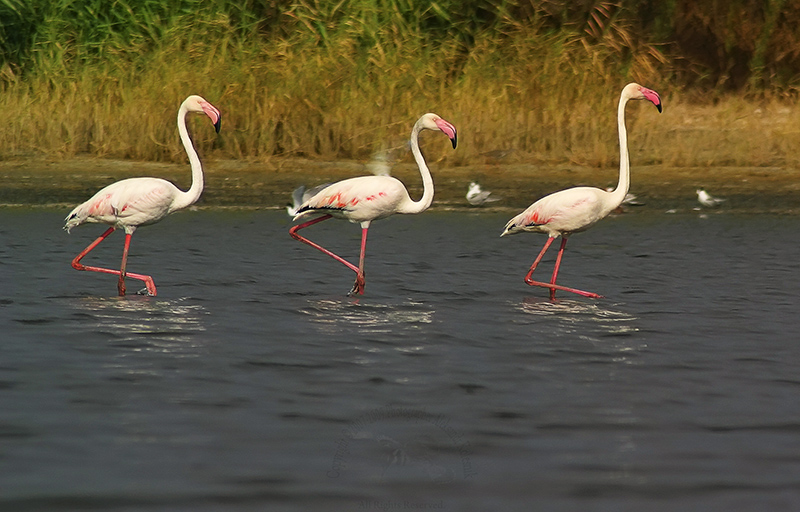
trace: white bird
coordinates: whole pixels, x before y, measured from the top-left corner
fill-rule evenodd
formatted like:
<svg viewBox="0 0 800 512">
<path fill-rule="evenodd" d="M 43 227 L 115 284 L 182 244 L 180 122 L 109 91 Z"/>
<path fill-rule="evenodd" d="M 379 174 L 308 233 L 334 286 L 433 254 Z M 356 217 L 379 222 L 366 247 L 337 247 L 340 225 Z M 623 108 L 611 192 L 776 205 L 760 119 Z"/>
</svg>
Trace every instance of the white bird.
<svg viewBox="0 0 800 512">
<path fill-rule="evenodd" d="M 292 204 L 285 207 L 289 216 L 294 217 L 301 205 L 320 191 L 332 183 L 329 182 L 307 189 L 303 184 L 295 189 L 292 194 Z"/>
<path fill-rule="evenodd" d="M 454 149 L 457 144 L 457 132 L 454 126 L 434 113 L 428 113 L 419 118 L 412 130 L 410 140 L 411 149 L 420 172 L 423 183 L 423 194 L 420 200 L 413 202 L 402 182 L 392 176 L 364 176 L 347 179 L 330 185 L 304 203 L 298 210 L 294 220 L 313 214 L 324 214 L 321 216 L 292 227 L 289 234 L 294 238 L 312 246 L 347 266 L 356 273 L 356 279 L 350 294 L 363 294 L 365 285 L 364 264 L 367 233 L 371 222 L 395 214 L 416 214 L 425 211 L 432 202 L 434 193 L 433 180 L 419 147 L 418 134 L 425 129 L 441 131 L 450 138 Z M 299 230 L 332 217 L 341 218 L 361 225 L 362 232 L 359 265 L 356 266 L 328 250 L 298 234 Z"/>
<path fill-rule="evenodd" d="M 372 174 L 378 176 L 390 176 L 392 168 L 389 157 L 386 151 L 381 151 L 374 154 L 371 159 L 366 165 L 367 170 Z"/>
<path fill-rule="evenodd" d="M 638 197 L 634 194 L 628 192 L 620 205 L 641 206 L 645 204 L 639 201 L 638 202 Z M 606 190 L 608 192 L 612 192 L 614 189 L 614 187 L 607 187 Z"/>
<path fill-rule="evenodd" d="M 475 182 L 471 182 L 468 187 L 466 198 L 469 203 L 474 206 L 479 206 L 488 203 L 499 201 L 501 199 L 496 197 L 491 197 L 491 192 L 482 190 L 479 184 Z"/>
<path fill-rule="evenodd" d="M 715 207 L 725 201 L 725 199 L 719 198 L 714 197 L 709 194 L 703 189 L 697 189 L 696 191 L 699 203 L 704 206 L 709 207 Z"/>
<path fill-rule="evenodd" d="M 548 234 L 548 239 L 525 277 L 525 282 L 530 285 L 545 287 L 550 289 L 550 298 L 554 300 L 556 290 L 562 290 L 593 298 L 602 298 L 597 294 L 557 285 L 556 280 L 567 239 L 571 234 L 585 230 L 605 217 L 621 204 L 629 190 L 630 180 L 630 169 L 625 122 L 625 107 L 628 101 L 645 99 L 653 103 L 661 113 L 662 108 L 660 96 L 654 91 L 632 82 L 623 88 L 618 107 L 618 123 L 620 154 L 619 180 L 616 188 L 611 192 L 592 187 L 576 187 L 560 191 L 541 198 L 508 222 L 501 236 L 527 231 Z M 532 274 L 553 241 L 557 236 L 563 236 L 550 283 L 545 283 L 531 280 Z"/>
<path fill-rule="evenodd" d="M 78 270 L 101 272 L 118 275 L 118 290 L 120 297 L 125 295 L 125 276 L 145 282 L 148 295 L 156 296 L 156 287 L 151 276 L 126 272 L 127 258 L 132 235 L 139 226 L 156 223 L 172 212 L 188 207 L 197 201 L 202 193 L 204 181 L 202 165 L 189 135 L 186 123 L 186 115 L 190 112 L 203 113 L 209 117 L 218 133 L 220 128 L 221 118 L 219 110 L 200 96 L 191 95 L 180 105 L 177 118 L 180 137 L 189 158 L 192 174 L 192 184 L 186 193 L 165 179 L 149 177 L 129 178 L 110 184 L 99 191 L 87 201 L 77 207 L 66 217 L 64 229 L 69 233 L 71 229 L 84 223 L 102 223 L 111 225 L 106 231 L 72 260 L 72 267 Z M 126 235 L 120 270 L 88 266 L 79 263 L 84 257 L 117 228 L 123 228 Z"/>
</svg>

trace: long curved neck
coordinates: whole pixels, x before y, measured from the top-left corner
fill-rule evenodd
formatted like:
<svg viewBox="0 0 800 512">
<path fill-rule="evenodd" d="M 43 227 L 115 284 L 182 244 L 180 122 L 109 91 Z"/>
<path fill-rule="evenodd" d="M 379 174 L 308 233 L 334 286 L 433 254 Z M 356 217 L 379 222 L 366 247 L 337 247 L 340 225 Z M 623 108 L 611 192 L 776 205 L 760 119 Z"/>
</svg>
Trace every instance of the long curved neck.
<svg viewBox="0 0 800 512">
<path fill-rule="evenodd" d="M 410 140 L 411 150 L 420 172 L 423 183 L 423 194 L 420 200 L 416 201 L 411 200 L 402 208 L 402 213 L 414 214 L 423 212 L 431 205 L 434 194 L 434 186 L 432 177 L 419 147 L 419 134 L 423 129 L 419 120 L 413 127 Z"/>
<path fill-rule="evenodd" d="M 172 207 L 172 211 L 188 207 L 193 204 L 199 199 L 204 187 L 204 176 L 201 163 L 198 155 L 194 147 L 187 128 L 186 117 L 188 112 L 184 104 L 182 105 L 178 114 L 178 128 L 180 137 L 190 162 L 192 174 L 192 183 L 188 191 L 180 193 L 173 203 Z"/>
<path fill-rule="evenodd" d="M 629 190 L 630 184 L 630 167 L 627 140 L 627 133 L 625 123 L 625 108 L 629 98 L 628 96 L 623 94 L 620 98 L 618 109 L 618 127 L 620 151 L 620 162 L 619 179 L 617 187 L 611 192 L 612 202 L 615 203 L 612 209 L 615 208 L 621 204 Z"/>
</svg>

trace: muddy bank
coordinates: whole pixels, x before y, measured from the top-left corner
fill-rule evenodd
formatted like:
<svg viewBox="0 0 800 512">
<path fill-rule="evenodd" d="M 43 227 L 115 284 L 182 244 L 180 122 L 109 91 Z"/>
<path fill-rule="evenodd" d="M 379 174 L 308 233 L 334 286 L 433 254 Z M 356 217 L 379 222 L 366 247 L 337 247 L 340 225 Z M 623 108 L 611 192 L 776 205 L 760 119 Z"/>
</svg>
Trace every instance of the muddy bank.
<svg viewBox="0 0 800 512">
<path fill-rule="evenodd" d="M 698 206 L 695 190 L 701 187 L 727 200 L 718 210 L 753 213 L 800 213 L 800 170 L 775 167 L 744 168 L 732 167 L 702 168 L 675 168 L 660 166 L 633 166 L 631 190 L 644 205 L 636 209 L 689 211 Z M 154 176 L 166 178 L 185 190 L 190 184 L 189 165 L 80 158 L 59 161 L 39 158 L 0 161 L 0 205 L 72 205 L 82 202 L 100 188 L 116 180 L 136 176 Z M 465 196 L 469 182 L 474 180 L 503 200 L 492 204 L 492 209 L 520 210 L 544 194 L 572 186 L 581 185 L 604 187 L 615 185 L 617 178 L 617 169 L 601 169 L 571 165 L 497 164 L 488 163 L 461 167 L 448 167 L 433 161 L 430 166 L 433 172 L 436 191 L 433 208 L 478 210 L 467 203 Z M 283 208 L 289 201 L 292 190 L 302 184 L 309 186 L 369 173 L 364 163 L 347 161 L 325 162 L 296 159 L 281 159 L 263 163 L 235 161 L 205 161 L 206 187 L 198 207 L 238 207 Z M 400 163 L 393 166 L 392 173 L 406 184 L 414 198 L 421 196 L 421 182 L 414 163 Z"/>
</svg>

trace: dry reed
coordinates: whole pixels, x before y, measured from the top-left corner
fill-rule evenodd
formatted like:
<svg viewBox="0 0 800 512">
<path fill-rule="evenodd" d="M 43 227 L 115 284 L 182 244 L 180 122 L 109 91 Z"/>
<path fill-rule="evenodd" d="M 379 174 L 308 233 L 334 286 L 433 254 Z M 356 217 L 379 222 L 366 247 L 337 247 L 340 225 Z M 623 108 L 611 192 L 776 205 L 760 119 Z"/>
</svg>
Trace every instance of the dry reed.
<svg viewBox="0 0 800 512">
<path fill-rule="evenodd" d="M 660 48 L 643 40 L 617 3 L 595 2 L 582 21 L 554 30 L 546 12 L 523 2 L 492 2 L 494 21 L 484 22 L 460 13 L 457 2 L 422 6 L 403 0 L 372 2 L 279 2 L 274 18 L 258 18 L 248 1 L 238 12 L 221 0 L 208 4 L 186 0 L 140 14 L 127 33 L 75 31 L 77 42 L 66 41 L 55 28 L 83 27 L 80 15 L 66 18 L 39 35 L 23 66 L 0 73 L 0 107 L 10 120 L 0 130 L 0 157 L 38 154 L 67 157 L 78 155 L 160 161 L 184 161 L 174 124 L 176 108 L 187 94 L 202 94 L 223 111 L 223 133 L 218 137 L 205 130 L 195 130 L 195 141 L 206 157 L 260 161 L 289 155 L 325 159 L 366 159 L 376 151 L 401 147 L 415 118 L 427 111 L 435 111 L 459 126 L 461 147 L 454 153 L 432 146 L 427 156 L 457 165 L 478 161 L 495 150 L 512 150 L 516 161 L 563 162 L 606 167 L 616 162 L 615 112 L 619 91 L 628 81 L 638 81 L 661 92 L 666 107 L 663 116 L 629 107 L 630 144 L 638 162 L 682 166 L 796 166 L 800 115 L 786 87 L 747 96 L 715 90 L 707 96 L 681 84 Z M 97 0 L 110 27 L 124 14 Z M 4 0 L 1 5 L 22 9 L 23 3 Z M 513 18 L 531 9 L 524 23 Z M 758 58 L 768 54 L 764 42 Z"/>
</svg>

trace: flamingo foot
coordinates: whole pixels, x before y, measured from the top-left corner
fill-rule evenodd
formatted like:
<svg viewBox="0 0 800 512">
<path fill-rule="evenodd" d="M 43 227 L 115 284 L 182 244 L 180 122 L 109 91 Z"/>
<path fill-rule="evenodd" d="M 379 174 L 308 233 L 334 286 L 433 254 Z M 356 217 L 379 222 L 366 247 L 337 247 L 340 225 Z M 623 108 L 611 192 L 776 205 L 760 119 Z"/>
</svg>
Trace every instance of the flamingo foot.
<svg viewBox="0 0 800 512">
<path fill-rule="evenodd" d="M 151 276 L 146 276 L 146 279 L 143 279 L 144 283 L 145 283 L 146 287 L 138 291 L 137 294 L 142 295 L 153 296 L 157 296 L 157 291 L 153 280 Z"/>
<path fill-rule="evenodd" d="M 139 295 L 156 296 L 157 294 L 156 286 L 152 277 L 147 275 L 127 273 L 127 277 L 139 280 L 145 284 L 146 288 L 140 290 L 136 293 Z"/>
<path fill-rule="evenodd" d="M 550 289 L 550 299 L 555 300 L 555 291 L 558 290 L 574 293 L 585 297 L 598 299 L 605 298 L 604 296 L 591 292 L 584 291 L 559 285 L 556 284 L 539 282 L 526 277 L 525 282 L 529 285 L 542 287 Z"/>
<path fill-rule="evenodd" d="M 364 295 L 365 283 L 365 277 L 363 273 L 358 273 L 352 289 L 348 294 L 348 296 L 360 295 Z"/>
</svg>

